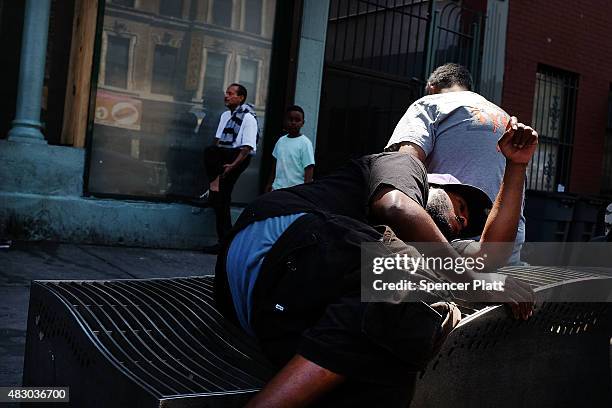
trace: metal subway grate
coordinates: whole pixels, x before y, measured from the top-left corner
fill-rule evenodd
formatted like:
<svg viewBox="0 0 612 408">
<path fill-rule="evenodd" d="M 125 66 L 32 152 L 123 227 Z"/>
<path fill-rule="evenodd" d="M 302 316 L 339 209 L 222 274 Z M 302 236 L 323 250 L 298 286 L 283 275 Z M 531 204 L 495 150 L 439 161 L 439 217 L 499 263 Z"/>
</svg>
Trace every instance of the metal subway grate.
<svg viewBox="0 0 612 408">
<path fill-rule="evenodd" d="M 237 392 L 261 387 L 265 380 L 239 368 L 241 364 L 236 364 L 236 358 L 251 360 L 252 364 L 264 367 L 268 365 L 265 360 L 257 361 L 250 356 L 259 354 L 253 345 L 236 333 L 236 329 L 226 323 L 212 305 L 213 277 L 191 277 L 193 278 L 134 280 L 41 282 L 54 292 L 68 304 L 82 325 L 103 353 L 129 376 L 159 398 L 187 394 Z"/>
<path fill-rule="evenodd" d="M 499 272 L 518 279 L 530 284 L 534 288 L 552 284 L 557 284 L 566 281 L 578 279 L 592 278 L 605 276 L 602 271 L 595 268 L 582 268 L 578 269 L 543 266 L 513 266 L 501 268 Z"/>
</svg>

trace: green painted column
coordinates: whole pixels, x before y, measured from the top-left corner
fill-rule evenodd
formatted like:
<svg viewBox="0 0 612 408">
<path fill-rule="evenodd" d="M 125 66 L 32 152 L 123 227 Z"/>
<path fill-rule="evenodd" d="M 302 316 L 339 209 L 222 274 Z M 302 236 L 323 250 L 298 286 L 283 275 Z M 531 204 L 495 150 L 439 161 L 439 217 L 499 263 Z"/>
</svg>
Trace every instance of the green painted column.
<svg viewBox="0 0 612 408">
<path fill-rule="evenodd" d="M 301 106 L 306 112 L 307 121 L 302 129 L 303 133 L 311 139 L 312 143 L 316 148 L 316 136 L 322 84 L 325 50 L 325 46 L 330 0 L 304 0 L 303 5 L 302 23 L 299 49 L 295 96 L 295 103 Z"/>
<path fill-rule="evenodd" d="M 8 135 L 10 141 L 33 143 L 47 143 L 41 131 L 42 125 L 40 121 L 41 102 L 43 87 L 50 8 L 51 0 L 26 0 L 23 34 L 22 38 L 21 55 L 16 112 L 16 116 Z"/>
</svg>

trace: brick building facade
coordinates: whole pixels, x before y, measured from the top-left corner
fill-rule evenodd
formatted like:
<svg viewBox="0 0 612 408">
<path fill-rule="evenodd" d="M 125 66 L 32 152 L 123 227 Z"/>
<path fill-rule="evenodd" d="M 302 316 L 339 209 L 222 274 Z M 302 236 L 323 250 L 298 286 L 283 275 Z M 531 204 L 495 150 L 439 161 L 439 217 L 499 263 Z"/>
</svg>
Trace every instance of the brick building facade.
<svg viewBox="0 0 612 408">
<path fill-rule="evenodd" d="M 605 185 L 603 168 L 609 98 L 612 80 L 612 55 L 609 38 L 612 34 L 612 27 L 609 23 L 609 17 L 612 13 L 612 3 L 604 0 L 564 2 L 513 0 L 509 4 L 505 67 L 502 107 L 528 124 L 534 122 L 534 93 L 538 68 L 544 66 L 572 73 L 578 79 L 575 103 L 575 117 L 571 150 L 571 162 L 566 192 L 591 195 L 608 194 L 611 186 Z"/>
</svg>

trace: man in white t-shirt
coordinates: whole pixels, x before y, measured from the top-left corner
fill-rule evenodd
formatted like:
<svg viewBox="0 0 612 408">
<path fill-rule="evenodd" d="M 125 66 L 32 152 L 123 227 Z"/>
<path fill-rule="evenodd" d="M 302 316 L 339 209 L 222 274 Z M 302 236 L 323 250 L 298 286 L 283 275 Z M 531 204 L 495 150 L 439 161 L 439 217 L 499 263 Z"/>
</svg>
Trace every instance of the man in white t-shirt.
<svg viewBox="0 0 612 408">
<path fill-rule="evenodd" d="M 436 68 L 427 81 L 426 95 L 412 104 L 398 123 L 385 149 L 387 151 L 402 151 L 413 154 L 425 164 L 429 173 L 451 174 L 463 183 L 473 185 L 485 191 L 491 200 L 495 199 L 504 175 L 505 158 L 497 149 L 497 142 L 506 130 L 510 117 L 506 112 L 480 95 L 472 91 L 472 79 L 468 70 L 461 65 L 450 63 Z M 525 219 L 521 211 L 516 240 L 515 249 L 509 261 L 510 265 L 520 263 L 520 251 L 525 239 Z"/>
<path fill-rule="evenodd" d="M 245 87 L 234 82 L 226 89 L 224 101 L 226 106 L 229 110 L 222 113 L 215 136 L 215 144 L 205 149 L 204 154 L 205 165 L 210 184 L 208 190 L 200 198 L 207 198 L 211 206 L 215 211 L 217 236 L 220 242 L 232 227 L 230 211 L 232 190 L 239 177 L 248 166 L 252 157 L 256 152 L 257 141 L 259 134 L 257 118 L 252 106 L 246 103 L 247 91 Z M 212 253 L 218 253 L 219 244 L 204 248 L 205 252 Z"/>
<path fill-rule="evenodd" d="M 285 129 L 288 133 L 281 137 L 276 143 L 272 154 L 273 158 L 272 169 L 268 184 L 266 188 L 266 192 L 290 187 L 304 183 L 310 183 L 313 179 L 314 165 L 315 163 L 313 146 L 311 140 L 300 132 L 304 124 L 304 111 L 299 105 L 293 105 L 286 108 L 285 119 Z"/>
</svg>

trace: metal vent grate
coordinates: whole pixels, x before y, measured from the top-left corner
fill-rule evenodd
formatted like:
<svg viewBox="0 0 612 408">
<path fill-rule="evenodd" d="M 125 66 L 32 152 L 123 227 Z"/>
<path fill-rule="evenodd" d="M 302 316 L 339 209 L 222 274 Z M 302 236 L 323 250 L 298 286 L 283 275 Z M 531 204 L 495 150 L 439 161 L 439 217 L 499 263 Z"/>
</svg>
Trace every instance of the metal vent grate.
<svg viewBox="0 0 612 408">
<path fill-rule="evenodd" d="M 583 268 L 577 269 L 543 266 L 512 266 L 503 268 L 499 271 L 504 274 L 521 280 L 528 283 L 535 288 L 547 285 L 560 283 L 566 281 L 580 279 L 602 277 L 603 268 Z"/>
<path fill-rule="evenodd" d="M 259 389 L 265 382 L 271 370 L 252 342 L 234 327 L 227 323 L 213 305 L 213 277 L 193 277 L 192 278 L 100 281 L 48 281 L 39 283 L 63 300 L 99 349 L 114 365 L 152 394 L 159 398 L 189 394 L 240 392 Z M 248 372 L 241 367 L 250 367 Z"/>
<path fill-rule="evenodd" d="M 529 266 L 501 268 L 500 272 L 529 283 L 536 291 L 536 305 L 533 316 L 527 321 L 511 319 L 503 306 L 490 306 L 464 318 L 451 333 L 439 352 L 426 369 L 419 375 L 411 408 L 425 407 L 482 408 L 494 406 L 499 408 L 523 406 L 574 406 L 611 407 L 609 354 L 612 331 L 612 309 L 609 302 L 549 302 L 550 294 L 563 289 L 569 294 L 611 293 L 612 287 L 610 272 L 599 268 L 562 268 Z"/>
<path fill-rule="evenodd" d="M 242 407 L 267 381 L 275 371 L 261 354 L 252 339 L 223 318 L 213 305 L 213 276 L 168 279 L 93 281 L 40 281 L 32 282 L 24 367 L 24 386 L 70 386 L 70 406 L 81 407 L 125 406 L 183 408 L 196 406 L 219 407 Z M 464 406 L 521 406 L 515 394 L 501 391 L 495 384 L 485 384 L 485 394 L 480 380 L 484 374 L 489 378 L 507 378 L 499 385 L 525 377 L 522 383 L 532 393 L 546 391 L 540 399 L 542 406 L 563 406 L 559 401 L 575 401 L 578 394 L 571 392 L 570 384 L 580 384 L 593 401 L 606 400 L 602 392 L 609 386 L 610 303 L 549 303 L 545 294 L 561 287 L 580 292 L 598 287 L 611 288 L 612 278 L 605 278 L 595 269 L 568 269 L 545 267 L 512 267 L 500 271 L 533 284 L 540 299 L 534 316 L 526 322 L 510 319 L 502 307 L 488 307 L 466 318 L 452 333 L 436 358 L 423 373 L 417 384 L 414 406 L 450 406 L 460 401 L 451 396 L 458 389 L 462 389 Z M 562 375 L 551 376 L 550 365 L 557 365 Z M 560 390 L 567 390 L 555 399 L 552 405 L 550 398 Z M 460 386 L 454 383 L 458 378 L 463 379 Z"/>
</svg>

